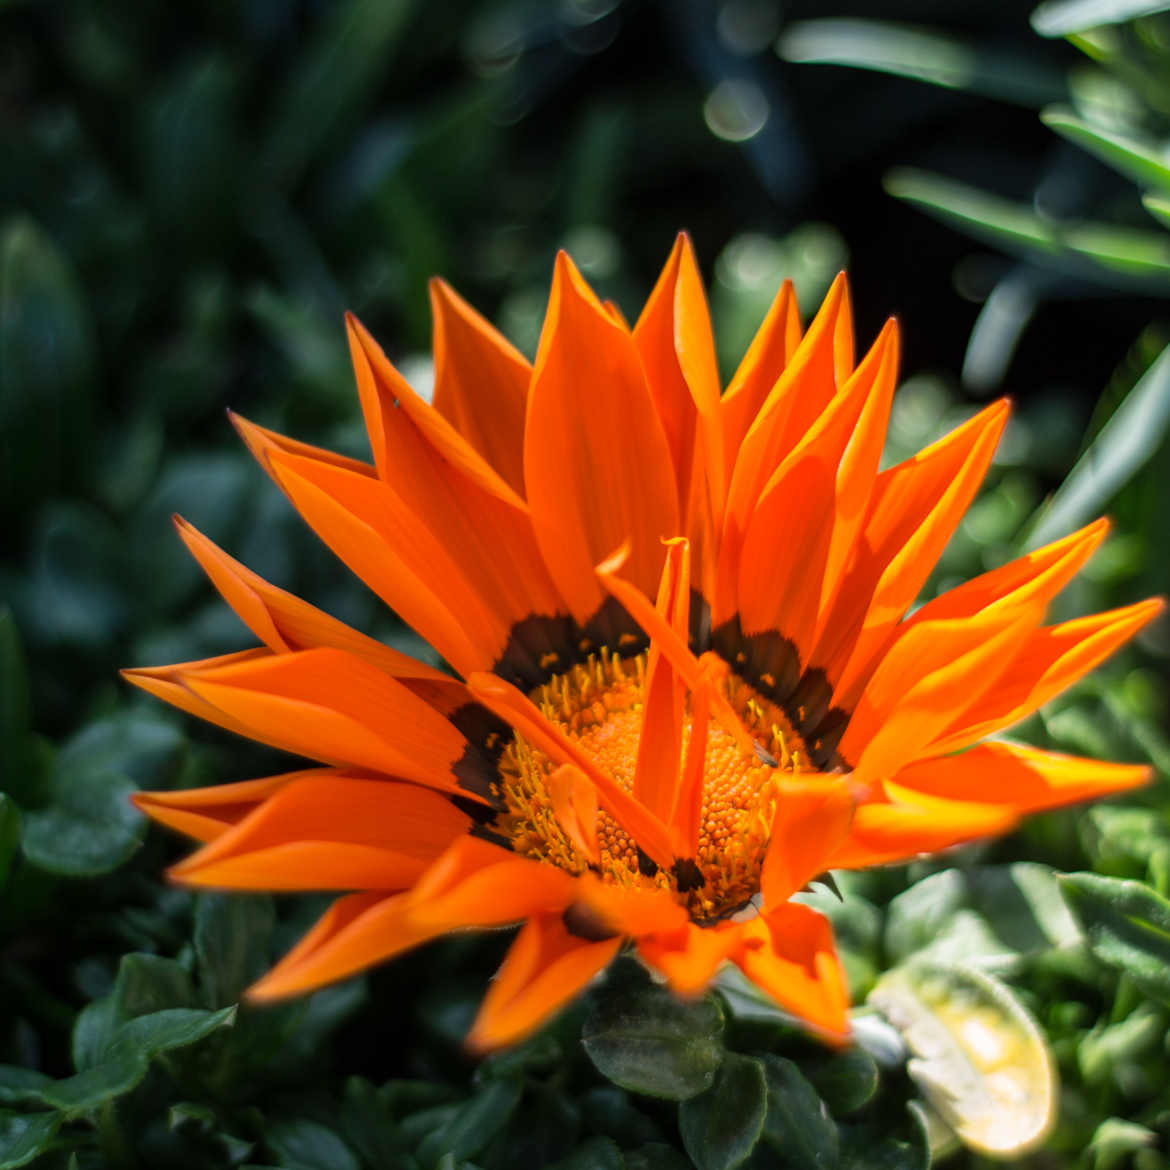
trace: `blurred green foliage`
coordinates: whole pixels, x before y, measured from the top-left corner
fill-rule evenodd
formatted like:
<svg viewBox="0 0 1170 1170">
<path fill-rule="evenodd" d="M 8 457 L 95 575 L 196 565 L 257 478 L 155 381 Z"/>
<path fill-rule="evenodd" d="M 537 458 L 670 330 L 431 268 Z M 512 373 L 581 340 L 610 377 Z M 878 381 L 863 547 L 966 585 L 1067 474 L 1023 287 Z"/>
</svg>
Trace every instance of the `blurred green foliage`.
<svg viewBox="0 0 1170 1170">
<path fill-rule="evenodd" d="M 224 407 L 309 440 L 365 454 L 339 317 L 355 309 L 422 388 L 428 383 L 426 279 L 440 272 L 530 352 L 536 343 L 554 249 L 566 246 L 598 289 L 634 314 L 679 228 L 691 229 L 707 274 L 723 370 L 733 369 L 781 279 L 792 277 L 807 313 L 839 266 L 851 265 L 863 342 L 890 309 L 905 315 L 908 378 L 895 405 L 887 459 L 901 459 L 958 421 L 1002 383 L 1019 404 L 990 479 L 927 589 L 943 589 L 1107 508 L 1117 534 L 1061 600 L 1058 617 L 1130 602 L 1169 583 L 1166 323 L 1170 26 L 1164 5 L 1113 0 L 1049 0 L 1032 17 L 986 0 L 950 13 L 914 0 L 825 5 L 808 0 L 570 0 L 551 6 L 514 0 L 158 3 L 8 0 L 0 6 L 0 472 L 0 1167 L 419 1167 L 772 1167 L 923 1167 L 942 1148 L 897 1057 L 821 1051 L 739 987 L 671 1016 L 640 1063 L 612 1027 L 624 1004 L 642 1021 L 662 1007 L 638 970 L 616 967 L 605 989 L 519 1048 L 472 1067 L 461 1042 L 502 940 L 453 938 L 348 984 L 265 1012 L 235 1005 L 241 990 L 307 927 L 317 900 L 195 897 L 159 879 L 177 844 L 144 828 L 128 792 L 258 776 L 279 758 L 134 697 L 115 680 L 117 667 L 224 653 L 248 641 L 169 530 L 178 510 L 259 573 L 398 646 L 428 652 L 327 556 L 234 442 Z M 1064 1084 L 1059 1128 L 1029 1165 L 1152 1170 L 1170 1156 L 1165 968 L 1170 861 L 1164 629 L 1028 722 L 1021 735 L 1064 750 L 1156 764 L 1160 780 L 1127 800 L 1038 818 L 1011 838 L 914 865 L 841 879 L 844 901 L 811 894 L 834 919 L 857 1003 L 891 966 L 924 956 L 972 964 L 1005 979 L 1047 1032 Z M 985 252 L 882 192 L 888 186 L 993 248 Z"/>
</svg>

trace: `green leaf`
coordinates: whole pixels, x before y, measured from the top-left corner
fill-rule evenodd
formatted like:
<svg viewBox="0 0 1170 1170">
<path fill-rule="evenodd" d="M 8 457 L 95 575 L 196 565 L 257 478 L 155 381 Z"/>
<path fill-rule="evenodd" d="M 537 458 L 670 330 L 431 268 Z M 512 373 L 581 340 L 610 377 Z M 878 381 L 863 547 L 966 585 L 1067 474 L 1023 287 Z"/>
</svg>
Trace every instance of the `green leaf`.
<svg viewBox="0 0 1170 1170">
<path fill-rule="evenodd" d="M 1064 137 L 1080 146 L 1114 169 L 1144 186 L 1170 190 L 1170 169 L 1161 150 L 1150 143 L 1101 127 L 1092 125 L 1071 110 L 1062 107 L 1043 110 L 1040 117 L 1046 125 Z"/>
<path fill-rule="evenodd" d="M 115 1019 L 116 1005 L 113 995 L 107 995 L 86 1005 L 79 1013 L 74 1023 L 71 1044 L 71 1052 L 74 1066 L 79 1072 L 87 1070 L 100 1062 L 111 1041 L 119 1021 Z"/>
<path fill-rule="evenodd" d="M 28 858 L 46 871 L 68 876 L 90 876 L 108 872 L 124 862 L 137 849 L 144 832 L 145 820 L 129 801 L 139 785 L 164 786 L 183 755 L 185 742 L 180 731 L 155 713 L 129 712 L 93 721 L 65 743 L 56 757 L 49 787 L 50 806 L 29 812 L 24 822 L 23 845 Z"/>
<path fill-rule="evenodd" d="M 25 1115 L 0 1110 L 0 1170 L 14 1170 L 29 1163 L 43 1151 L 53 1139 L 64 1119 L 60 1113 L 54 1112 Z"/>
<path fill-rule="evenodd" d="M 472 1098 L 451 1120 L 427 1136 L 419 1145 L 418 1157 L 423 1166 L 432 1166 L 443 1154 L 452 1154 L 458 1161 L 470 1158 L 482 1150 L 508 1122 L 520 1101 L 523 1087 L 523 1081 L 517 1077 L 492 1081 Z"/>
<path fill-rule="evenodd" d="M 8 1065 L 0 1065 L 0 1105 L 16 1104 L 31 1100 L 35 1101 L 40 1090 L 52 1082 L 52 1078 L 41 1072 L 20 1066 Z"/>
<path fill-rule="evenodd" d="M 191 1007 L 194 1003 L 194 992 L 190 975 L 182 965 L 174 960 L 147 953 L 125 954 L 121 959 L 113 993 L 114 1019 L 120 1023 L 133 1018 L 166 1009 Z"/>
<path fill-rule="evenodd" d="M 627 1170 L 630 1165 L 623 1157 L 620 1149 L 612 1139 L 605 1137 L 592 1137 L 547 1170 Z"/>
<path fill-rule="evenodd" d="M 1124 22 L 1170 9 L 1168 0 L 1048 0 L 1036 7 L 1031 16 L 1032 28 L 1044 37 L 1062 37 L 1104 25 Z"/>
<path fill-rule="evenodd" d="M 837 1128 L 819 1095 L 793 1062 L 768 1053 L 763 1058 L 767 1087 L 767 1112 L 763 1127 L 763 1138 L 797 1170 L 833 1170 L 839 1163 L 839 1137 Z"/>
<path fill-rule="evenodd" d="M 1034 549 L 1075 529 L 1102 510 L 1151 458 L 1159 448 L 1170 425 L 1170 349 L 1168 345 L 1128 393 L 1039 515 L 1028 536 L 1027 548 Z"/>
<path fill-rule="evenodd" d="M 888 174 L 884 184 L 891 195 L 904 200 L 976 238 L 1008 251 L 1082 277 L 1090 277 L 1113 286 L 1164 290 L 1170 279 L 1170 241 L 1164 234 L 1085 221 L 1058 221 L 1045 218 L 1029 207 L 1008 201 L 956 181 L 908 168 L 897 168 Z"/>
<path fill-rule="evenodd" d="M 652 1142 L 626 1152 L 624 1156 L 626 1170 L 693 1170 L 693 1163 L 673 1146 L 658 1142 Z"/>
<path fill-rule="evenodd" d="M 259 895 L 209 895 L 201 895 L 196 903 L 194 939 L 200 982 L 211 1006 L 220 1006 L 237 1002 L 245 989 L 269 967 L 270 940 L 275 923 L 275 909 L 271 897 Z"/>
<path fill-rule="evenodd" d="M 879 1088 L 879 1072 L 874 1058 L 862 1048 L 855 1046 L 841 1052 L 812 1057 L 802 1063 L 802 1070 L 834 1116 L 844 1116 L 861 1109 L 873 1098 Z"/>
<path fill-rule="evenodd" d="M 768 1092 L 763 1064 L 758 1060 L 729 1052 L 724 1058 L 711 1089 L 682 1102 L 679 1109 L 679 1125 L 684 1147 L 698 1170 L 732 1170 L 743 1163 L 752 1152 L 761 1135 L 768 1106 Z"/>
<path fill-rule="evenodd" d="M 30 811 L 25 819 L 22 844 L 28 860 L 46 871 L 70 877 L 94 876 L 115 870 L 137 850 L 144 832 L 144 819 L 130 802 L 136 786 L 119 771 L 99 765 L 79 764 L 70 776 L 65 774 L 58 761 L 55 779 L 55 803 L 48 808 Z"/>
<path fill-rule="evenodd" d="M 132 1019 L 118 1028 L 99 1061 L 72 1076 L 44 1086 L 37 1092 L 36 1099 L 42 1103 L 76 1114 L 90 1111 L 134 1089 L 145 1077 L 150 1060 L 159 1054 L 191 1045 L 218 1029 L 233 1023 L 236 1009 L 232 1007 L 216 1012 L 188 1009 L 169 1009 Z"/>
<path fill-rule="evenodd" d="M 677 998 L 664 988 L 648 982 L 612 982 L 601 989 L 596 1005 L 584 1025 L 582 1035 L 584 1049 L 597 1069 L 614 1083 L 635 1093 L 681 1101 L 709 1089 L 723 1057 L 723 1013 L 713 996 L 689 1002 Z"/>
<path fill-rule="evenodd" d="M 1116 1117 L 1108 1117 L 1098 1126 L 1091 1139 L 1087 1148 L 1093 1170 L 1118 1170 L 1127 1163 L 1130 1155 L 1141 1149 L 1153 1146 L 1158 1142 L 1158 1134 L 1150 1129 L 1135 1122 Z"/>
<path fill-rule="evenodd" d="M 284 1170 L 360 1170 L 358 1159 L 334 1131 L 316 1122 L 304 1119 L 275 1121 L 266 1129 L 264 1141 L 278 1157 Z"/>
<path fill-rule="evenodd" d="M 1103 877 L 1089 872 L 1062 875 L 1060 881 L 1066 900 L 1084 927 L 1092 953 L 1101 961 L 1124 972 L 1143 991 L 1165 1003 L 1170 1003 L 1170 902 L 1141 882 Z"/>
<path fill-rule="evenodd" d="M 960 89 L 1035 107 L 1056 100 L 1067 91 L 1061 74 L 1037 62 L 1034 55 L 1027 57 L 984 49 L 966 40 L 917 27 L 862 19 L 822 19 L 796 22 L 788 26 L 777 45 L 779 55 L 790 62 L 839 65 L 869 69 L 952 89 Z"/>
<path fill-rule="evenodd" d="M 845 1125 L 841 1127 L 841 1153 L 840 1170 L 929 1170 L 931 1159 L 926 1136 L 921 1127 L 916 1124 L 913 1130 L 913 1140 L 909 1142 L 889 1134 L 887 1128 L 868 1125 Z"/>
</svg>

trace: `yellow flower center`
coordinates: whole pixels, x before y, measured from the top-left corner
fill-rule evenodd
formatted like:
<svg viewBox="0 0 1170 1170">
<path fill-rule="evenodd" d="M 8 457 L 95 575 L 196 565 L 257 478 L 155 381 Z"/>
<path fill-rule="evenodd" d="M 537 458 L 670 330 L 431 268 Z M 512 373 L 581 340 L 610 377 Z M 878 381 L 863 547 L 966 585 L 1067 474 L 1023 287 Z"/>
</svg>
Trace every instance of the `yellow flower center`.
<svg viewBox="0 0 1170 1170">
<path fill-rule="evenodd" d="M 742 907 L 759 889 L 760 873 L 769 839 L 779 781 L 785 773 L 812 771 L 805 745 L 778 707 L 730 672 L 718 684 L 756 743 L 776 762 L 774 767 L 755 753 L 747 753 L 713 717 L 709 722 L 704 757 L 699 843 L 694 860 L 703 879 L 701 887 L 688 882 L 681 890 L 676 875 L 640 861 L 636 843 L 604 807 L 598 811 L 599 873 L 604 880 L 623 885 L 670 890 L 697 921 L 719 917 Z M 633 793 L 642 722 L 647 653 L 621 658 L 604 649 L 586 662 L 552 678 L 529 694 L 546 718 L 574 741 L 626 791 Z M 572 873 L 582 873 L 590 864 L 558 822 L 545 782 L 557 764 L 517 732 L 500 756 L 498 790 L 506 807 L 495 823 L 517 853 L 549 862 Z M 693 729 L 690 710 L 684 716 L 682 742 L 684 759 Z"/>
</svg>

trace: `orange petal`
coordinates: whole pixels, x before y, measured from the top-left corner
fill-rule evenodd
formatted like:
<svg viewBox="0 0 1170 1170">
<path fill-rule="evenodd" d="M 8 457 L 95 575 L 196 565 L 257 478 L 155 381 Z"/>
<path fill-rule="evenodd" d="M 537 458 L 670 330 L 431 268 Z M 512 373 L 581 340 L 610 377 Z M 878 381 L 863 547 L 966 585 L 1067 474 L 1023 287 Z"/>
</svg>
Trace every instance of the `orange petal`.
<svg viewBox="0 0 1170 1170">
<path fill-rule="evenodd" d="M 434 405 L 518 495 L 524 496 L 523 455 L 524 423 L 531 364 L 480 315 L 444 282 L 435 278 L 429 284 L 433 323 L 433 348 L 435 367 Z"/>
<path fill-rule="evenodd" d="M 852 321 L 847 283 L 843 273 L 836 278 L 814 320 L 744 436 L 730 477 L 723 540 L 733 540 L 733 556 L 765 483 L 798 441 L 805 435 L 852 371 Z"/>
<path fill-rule="evenodd" d="M 351 354 L 371 436 L 375 437 L 379 476 L 393 492 L 395 508 L 404 508 L 435 538 L 486 607 L 507 628 L 533 614 L 551 615 L 565 611 L 538 549 L 527 506 L 451 426 L 411 389 L 358 321 L 348 318 Z"/>
<path fill-rule="evenodd" d="M 761 890 L 766 908 L 778 906 L 803 887 L 814 877 L 828 870 L 830 856 L 847 834 L 854 810 L 855 800 L 847 782 L 839 777 L 818 776 L 798 777 L 785 777 L 779 784 L 770 840 L 761 875 Z"/>
<path fill-rule="evenodd" d="M 679 535 L 678 503 L 668 442 L 650 394 L 633 340 L 605 311 L 566 255 L 558 259 L 528 402 L 525 441 L 525 478 L 537 539 L 552 576 L 577 621 L 585 625 L 604 599 L 592 566 L 625 542 L 631 549 L 629 575 L 647 593 L 656 586 L 663 561 L 662 538 Z"/>
<path fill-rule="evenodd" d="M 558 824 L 577 850 L 592 864 L 600 865 L 601 858 L 597 831 L 598 809 L 596 788 L 583 771 L 571 764 L 561 764 L 545 779 L 545 786 Z"/>
<path fill-rule="evenodd" d="M 697 855 L 700 843 L 707 746 L 714 679 L 701 681 L 692 693 L 691 733 L 670 825 L 677 854 L 691 858 Z"/>
<path fill-rule="evenodd" d="M 271 452 L 267 458 L 272 474 L 307 523 L 341 560 L 462 674 L 492 664 L 507 642 L 507 624 L 487 608 L 473 583 L 469 582 L 439 538 L 382 483 L 303 458 Z"/>
<path fill-rule="evenodd" d="M 1019 814 L 1029 813 L 1131 789 L 1149 782 L 1153 774 L 1148 766 L 1108 763 L 1045 751 L 1034 747 L 998 741 L 979 745 L 958 755 L 919 761 L 902 770 L 895 778 L 899 787 L 913 794 L 923 794 L 958 801 L 976 801 L 1006 806 Z"/>
<path fill-rule="evenodd" d="M 1002 834 L 1012 829 L 1018 820 L 1015 810 L 998 804 L 937 798 L 888 781 L 885 788 L 891 799 L 887 802 L 875 801 L 857 806 L 846 840 L 840 843 L 831 858 L 831 868 L 860 868 L 908 860 L 924 853 L 932 853 L 969 840 Z"/>
<path fill-rule="evenodd" d="M 1043 609 L 1035 603 L 1016 610 L 992 611 L 967 619 L 945 619 L 911 627 L 892 647 L 868 684 L 841 742 L 840 751 L 846 759 L 855 760 L 854 779 L 859 785 L 878 782 L 925 753 L 935 739 L 975 697 L 997 686 L 997 681 L 1007 676 L 1013 658 L 1037 626 Z"/>
<path fill-rule="evenodd" d="M 726 480 L 719 381 L 711 326 L 701 278 L 687 234 L 681 233 L 633 331 L 652 396 L 668 440 L 676 479 L 682 531 L 689 537 L 695 554 L 700 588 L 710 597 L 714 580 L 716 534 L 721 527 Z"/>
<path fill-rule="evenodd" d="M 160 667 L 123 669 L 120 673 L 125 680 L 154 696 L 190 714 L 240 735 L 247 736 L 251 734 L 243 724 L 190 690 L 183 680 L 185 674 L 231 665 L 270 660 L 274 655 L 265 648 L 255 648 L 200 660 Z"/>
<path fill-rule="evenodd" d="M 386 482 L 394 483 L 399 477 L 392 465 L 398 455 L 398 440 L 394 433 L 400 423 L 399 414 L 419 430 L 430 446 L 449 467 L 494 496 L 522 510 L 525 502 L 474 449 L 449 421 L 418 395 L 388 359 L 378 343 L 353 314 L 346 314 L 348 339 L 362 406 L 379 475 Z"/>
<path fill-rule="evenodd" d="M 517 1042 L 529 1035 L 558 1010 L 573 998 L 616 956 L 623 940 L 617 938 L 596 942 L 580 939 L 569 932 L 559 917 L 532 918 L 520 931 L 489 988 L 467 1041 L 469 1048 L 480 1053 Z"/>
<path fill-rule="evenodd" d="M 814 665 L 823 667 L 835 685 L 834 703 L 851 709 L 889 635 L 919 591 L 981 483 L 1007 419 L 1009 404 L 1001 399 L 918 455 L 878 475 L 852 567 L 843 581 L 837 602 L 822 624 L 824 634 L 813 655 Z"/>
<path fill-rule="evenodd" d="M 583 772 L 594 785 L 600 802 L 655 863 L 668 870 L 675 860 L 668 831 L 662 821 L 598 767 L 592 758 L 574 741 L 549 722 L 531 700 L 515 687 L 493 674 L 472 674 L 467 681 L 469 689 L 479 702 L 510 724 L 538 750 L 556 762 L 573 764 Z"/>
<path fill-rule="evenodd" d="M 697 690 L 709 678 L 708 669 L 704 665 L 707 654 L 698 659 L 690 650 L 682 636 L 657 611 L 636 587 L 616 575 L 624 563 L 624 550 L 597 565 L 597 576 L 608 592 L 618 600 L 671 664 L 690 690 Z M 723 694 L 712 688 L 710 694 L 711 711 L 744 751 L 754 754 L 755 744 Z"/>
<path fill-rule="evenodd" d="M 724 961 L 731 959 L 740 952 L 743 940 L 743 924 L 724 920 L 710 927 L 699 927 L 688 921 L 683 930 L 669 933 L 658 933 L 639 938 L 637 948 L 640 956 L 650 967 L 664 975 L 674 993 L 685 996 L 694 996 L 702 993 Z"/>
<path fill-rule="evenodd" d="M 769 480 L 747 524 L 736 574 L 738 609 L 742 629 L 749 633 L 777 630 L 795 644 L 802 665 L 806 666 L 821 619 L 827 614 L 864 518 L 884 442 L 886 422 L 897 376 L 898 332 L 893 321 L 888 323 L 863 362 Z"/>
<path fill-rule="evenodd" d="M 906 620 L 906 626 L 933 619 L 971 616 L 993 605 L 1001 608 L 1038 600 L 1046 603 L 1074 576 L 1103 541 L 1109 530 L 1108 520 L 1102 518 L 1074 533 L 962 584 L 929 601 Z"/>
<path fill-rule="evenodd" d="M 790 901 L 744 924 L 744 946 L 735 960 L 746 976 L 785 1009 L 795 1015 L 830 1043 L 841 1043 L 848 1039 L 850 1029 L 847 1013 L 849 1001 L 846 979 L 834 946 L 831 928 L 827 920 L 807 906 Z"/>
<path fill-rule="evenodd" d="M 634 796 L 663 822 L 671 818 L 678 788 L 685 706 L 685 685 L 656 642 L 652 641 L 649 650 L 644 688 L 643 718 L 638 747 L 634 783 Z M 690 550 L 687 540 L 679 538 L 669 543 L 657 599 L 657 611 L 681 639 L 686 639 L 689 623 L 690 595 Z"/>
<path fill-rule="evenodd" d="M 307 991 L 343 978 L 454 929 L 502 925 L 538 913 L 558 913 L 571 902 L 574 878 L 546 864 L 514 857 L 507 851 L 477 838 L 467 836 L 458 838 L 425 872 L 411 891 L 389 896 L 364 893 L 340 900 L 301 942 L 246 994 L 254 1002 L 263 1002 Z"/>
<path fill-rule="evenodd" d="M 258 463 L 267 469 L 267 460 L 270 452 L 276 450 L 329 464 L 335 467 L 372 478 L 376 478 L 376 469 L 368 463 L 288 437 L 249 421 L 229 409 L 228 417 Z"/>
<path fill-rule="evenodd" d="M 572 909 L 589 920 L 599 924 L 610 933 L 633 939 L 652 934 L 672 934 L 683 929 L 688 921 L 687 913 L 672 895 L 661 889 L 629 888 L 608 883 L 590 873 L 584 873 L 578 880 Z"/>
<path fill-rule="evenodd" d="M 212 841 L 236 824 L 277 791 L 295 780 L 308 777 L 339 774 L 334 769 L 310 769 L 252 780 L 187 790 L 133 793 L 131 800 L 143 812 L 157 822 L 203 842 Z"/>
<path fill-rule="evenodd" d="M 280 653 L 323 646 L 346 650 L 395 677 L 426 679 L 442 685 L 454 682 L 450 677 L 353 629 L 295 596 L 270 584 L 227 554 L 181 517 L 175 517 L 175 524 L 181 538 L 219 591 L 240 618 L 272 651 Z"/>
<path fill-rule="evenodd" d="M 227 715 L 253 739 L 328 763 L 369 769 L 401 777 L 446 792 L 485 800 L 488 789 L 487 773 L 466 767 L 467 741 L 453 725 L 405 686 L 345 651 L 322 648 L 216 668 L 184 671 L 181 681 L 193 693 Z"/>
<path fill-rule="evenodd" d="M 455 838 L 469 829 L 472 819 L 438 794 L 412 785 L 340 775 L 307 775 L 288 783 L 228 831 L 170 870 L 171 876 L 186 883 L 202 886 L 277 890 L 338 889 L 400 889 L 410 884 Z"/>
<path fill-rule="evenodd" d="M 752 343 L 740 364 L 721 400 L 725 449 L 725 474 L 729 477 L 745 435 L 799 345 L 801 337 L 800 318 L 792 282 L 786 279 L 778 291 Z"/>
<path fill-rule="evenodd" d="M 1126 607 L 1036 630 L 1019 651 L 996 686 L 972 697 L 972 701 L 935 740 L 932 755 L 955 750 L 1019 721 L 1088 673 L 1163 611 L 1165 603 L 1157 597 Z"/>
</svg>

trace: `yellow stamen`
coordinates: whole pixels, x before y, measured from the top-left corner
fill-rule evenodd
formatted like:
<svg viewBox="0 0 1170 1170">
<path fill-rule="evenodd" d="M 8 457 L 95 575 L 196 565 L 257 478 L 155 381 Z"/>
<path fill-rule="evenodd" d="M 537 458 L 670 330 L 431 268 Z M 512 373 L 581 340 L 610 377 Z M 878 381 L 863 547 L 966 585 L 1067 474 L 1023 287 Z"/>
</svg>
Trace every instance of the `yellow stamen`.
<svg viewBox="0 0 1170 1170">
<path fill-rule="evenodd" d="M 708 718 L 696 863 L 704 880 L 701 887 L 679 890 L 675 874 L 660 869 L 652 874 L 643 873 L 636 843 L 604 808 L 598 814 L 599 873 L 603 880 L 626 886 L 657 887 L 671 891 L 697 920 L 729 914 L 757 892 L 775 807 L 777 783 L 782 774 L 811 770 L 803 743 L 778 707 L 729 670 L 714 683 L 766 756 L 747 752 L 718 720 Z M 626 791 L 632 793 L 642 724 L 647 653 L 621 658 L 604 647 L 581 664 L 537 687 L 529 696 L 545 717 L 573 740 Z M 557 820 L 546 784 L 556 764 L 517 733 L 501 753 L 498 789 L 506 807 L 497 824 L 519 853 L 546 861 L 577 874 L 590 864 Z M 691 733 L 691 715 L 688 709 L 683 726 L 683 756 Z"/>
</svg>

